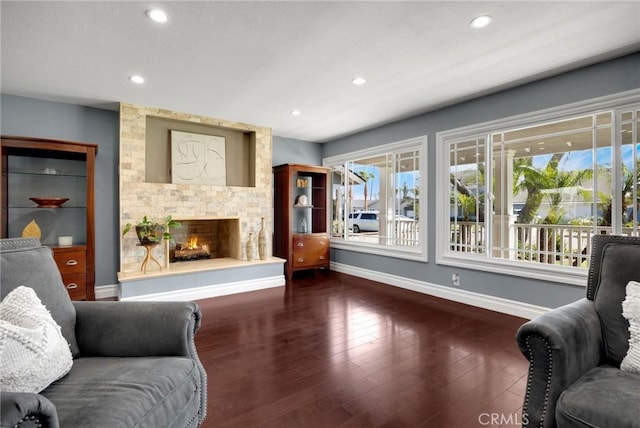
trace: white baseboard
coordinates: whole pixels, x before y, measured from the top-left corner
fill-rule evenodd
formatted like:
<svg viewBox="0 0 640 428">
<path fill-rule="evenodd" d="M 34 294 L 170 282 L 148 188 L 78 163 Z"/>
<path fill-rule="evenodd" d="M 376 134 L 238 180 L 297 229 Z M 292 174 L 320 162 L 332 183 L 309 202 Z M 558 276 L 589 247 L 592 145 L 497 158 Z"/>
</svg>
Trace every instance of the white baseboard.
<svg viewBox="0 0 640 428">
<path fill-rule="evenodd" d="M 191 301 L 233 294 L 259 290 L 277 287 L 286 285 L 284 275 L 278 275 L 276 276 L 226 283 L 212 285 L 160 293 L 148 294 L 141 296 L 136 296 L 119 299 L 122 301 Z"/>
<path fill-rule="evenodd" d="M 523 318 L 527 319 L 531 319 L 550 310 L 549 308 L 538 306 L 516 301 L 448 287 L 440 285 L 398 276 L 352 266 L 334 262 L 331 262 L 331 270 L 367 279 L 437 297 L 446 299 Z"/>
<path fill-rule="evenodd" d="M 95 286 L 95 296 L 96 300 L 104 299 L 113 298 L 118 296 L 118 284 L 110 284 L 108 285 Z"/>
<path fill-rule="evenodd" d="M 511 300 L 448 287 L 398 276 L 338 263 L 331 261 L 331 270 L 391 285 L 425 294 L 528 319 L 531 319 L 551 309 Z M 206 286 L 198 288 L 120 299 L 130 301 L 158 300 L 163 301 L 190 301 L 281 286 L 285 285 L 284 275 L 266 278 Z M 96 299 L 112 298 L 118 296 L 118 284 L 95 286 Z"/>
</svg>

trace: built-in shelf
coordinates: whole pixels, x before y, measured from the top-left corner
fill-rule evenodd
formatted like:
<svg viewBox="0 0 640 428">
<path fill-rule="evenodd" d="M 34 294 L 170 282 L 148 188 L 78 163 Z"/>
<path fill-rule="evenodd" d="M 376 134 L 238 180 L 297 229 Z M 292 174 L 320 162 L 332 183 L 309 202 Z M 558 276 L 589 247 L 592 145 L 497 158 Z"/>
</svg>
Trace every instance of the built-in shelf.
<svg viewBox="0 0 640 428">
<path fill-rule="evenodd" d="M 154 183 L 172 183 L 171 168 L 171 131 L 177 131 L 221 137 L 225 139 L 226 186 L 255 187 L 255 176 L 256 138 L 255 131 L 237 130 L 213 125 L 153 116 L 146 116 L 145 182 Z"/>
<path fill-rule="evenodd" d="M 7 172 L 8 176 L 31 176 L 42 177 L 44 176 L 48 178 L 54 179 L 68 177 L 86 177 L 86 174 L 65 174 L 61 173 L 57 174 L 39 173 L 29 172 L 18 171 L 14 172 Z"/>
</svg>

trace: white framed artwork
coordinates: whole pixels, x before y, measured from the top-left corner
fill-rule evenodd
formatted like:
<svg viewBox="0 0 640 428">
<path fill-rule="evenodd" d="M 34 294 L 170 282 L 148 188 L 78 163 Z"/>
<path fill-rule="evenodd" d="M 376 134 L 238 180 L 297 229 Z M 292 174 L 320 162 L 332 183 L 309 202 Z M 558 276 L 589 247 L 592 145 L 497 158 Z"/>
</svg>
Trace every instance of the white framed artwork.
<svg viewBox="0 0 640 428">
<path fill-rule="evenodd" d="M 171 130 L 171 167 L 172 183 L 203 184 L 225 186 L 226 182 L 225 141 L 224 137 L 200 134 Z"/>
</svg>

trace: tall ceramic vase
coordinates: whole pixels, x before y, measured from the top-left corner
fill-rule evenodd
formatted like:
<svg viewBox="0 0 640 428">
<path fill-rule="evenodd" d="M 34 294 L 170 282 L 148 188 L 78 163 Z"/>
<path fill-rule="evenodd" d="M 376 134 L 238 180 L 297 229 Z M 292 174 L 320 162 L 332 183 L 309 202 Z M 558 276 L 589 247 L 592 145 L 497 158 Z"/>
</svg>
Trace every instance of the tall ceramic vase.
<svg viewBox="0 0 640 428">
<path fill-rule="evenodd" d="M 265 219 L 263 216 L 261 219 L 261 227 L 258 234 L 258 251 L 260 260 L 265 260 L 267 257 L 267 238 L 265 226 Z"/>
<path fill-rule="evenodd" d="M 253 233 L 249 232 L 247 241 L 246 246 L 246 256 L 248 261 L 250 261 L 254 260 L 255 256 L 255 242 L 253 238 Z"/>
</svg>

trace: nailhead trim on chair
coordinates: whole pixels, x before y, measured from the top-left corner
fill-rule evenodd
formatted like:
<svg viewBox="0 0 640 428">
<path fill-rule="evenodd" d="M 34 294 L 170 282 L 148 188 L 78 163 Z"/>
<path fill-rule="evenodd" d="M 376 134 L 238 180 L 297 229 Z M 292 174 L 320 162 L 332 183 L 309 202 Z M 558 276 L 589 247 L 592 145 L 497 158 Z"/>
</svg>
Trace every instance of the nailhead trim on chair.
<svg viewBox="0 0 640 428">
<path fill-rule="evenodd" d="M 552 374 L 552 366 L 553 362 L 552 355 L 552 351 L 550 346 L 546 340 L 540 336 L 531 336 L 526 338 L 526 345 L 530 362 L 528 377 L 529 379 L 533 379 L 533 372 L 534 366 L 533 355 L 530 342 L 531 339 L 538 339 L 546 345 L 549 364 L 547 372 L 545 392 L 544 405 L 540 421 L 539 427 L 543 426 L 548 408 L 549 398 L 549 393 Z M 531 387 L 529 382 L 527 382 L 527 388 L 523 408 L 523 412 L 526 412 L 531 393 Z"/>
<path fill-rule="evenodd" d="M 204 403 L 204 407 L 200 407 L 200 408 L 197 414 L 201 422 L 197 425 L 201 425 L 205 418 L 207 413 L 207 408 L 206 410 L 207 402 L 207 393 L 205 383 L 201 382 L 199 390 L 200 392 L 200 403 Z M 194 330 L 191 335 L 192 349 L 196 350 L 195 354 L 195 358 L 202 369 L 205 376 L 207 376 L 206 371 L 200 359 L 196 349 L 195 338 L 197 321 L 195 315 L 192 315 Z"/>
<path fill-rule="evenodd" d="M 36 424 L 34 425 L 37 427 L 42 427 L 42 424 L 38 417 L 34 415 L 28 415 L 19 420 L 18 423 L 14 425 L 14 428 L 19 428 L 22 423 L 29 421 Z"/>
<path fill-rule="evenodd" d="M 28 241 L 38 242 L 39 244 L 39 240 L 36 238 L 16 238 L 12 239 L 3 239 L 4 242 L 9 243 L 18 243 Z"/>
<path fill-rule="evenodd" d="M 197 413 L 190 419 L 185 427 L 187 428 L 191 426 L 193 421 L 198 418 L 198 413 Z M 195 426 L 199 426 L 200 425 L 199 423 Z"/>
<path fill-rule="evenodd" d="M 12 244 L 30 242 L 37 245 L 41 245 L 41 243 L 39 239 L 35 238 L 17 238 L 11 239 L 7 238 L 2 240 L 5 244 L 4 246 L 9 246 L 6 244 Z"/>
</svg>

